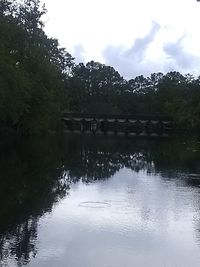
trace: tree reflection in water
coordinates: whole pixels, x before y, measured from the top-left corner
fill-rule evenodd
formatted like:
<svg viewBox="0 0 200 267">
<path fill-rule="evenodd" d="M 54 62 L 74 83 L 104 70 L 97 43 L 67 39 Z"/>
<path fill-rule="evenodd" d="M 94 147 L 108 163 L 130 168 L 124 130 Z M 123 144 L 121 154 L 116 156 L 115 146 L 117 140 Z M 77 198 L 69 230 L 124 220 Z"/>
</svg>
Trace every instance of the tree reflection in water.
<svg viewBox="0 0 200 267">
<path fill-rule="evenodd" d="M 128 168 L 136 172 L 143 170 L 149 173 L 159 173 L 165 179 L 171 179 L 184 180 L 185 185 L 198 187 L 200 184 L 200 179 L 194 175 L 200 173 L 199 165 L 200 153 L 196 140 L 189 140 L 186 144 L 179 140 L 174 139 L 160 140 L 155 138 L 150 140 L 140 139 L 132 139 L 86 136 L 70 136 L 37 138 L 26 140 L 17 140 L 13 141 L 8 144 L 1 145 L 0 166 L 0 259 L 4 266 L 8 265 L 10 259 L 16 259 L 18 266 L 22 266 L 29 262 L 31 258 L 35 256 L 37 252 L 37 238 L 38 222 L 41 216 L 48 212 L 51 212 L 53 205 L 66 196 L 71 184 L 81 180 L 85 183 L 90 183 L 98 180 L 107 179 L 112 176 L 122 168 Z"/>
<path fill-rule="evenodd" d="M 1 248 L 0 253 L 1 261 L 5 263 L 10 258 L 16 258 L 18 262 L 18 266 L 22 266 L 30 260 L 30 258 L 36 255 L 37 228 L 39 219 L 45 212 L 50 212 L 54 203 L 66 195 L 67 186 L 62 177 L 61 155 L 59 153 L 58 146 L 52 138 L 49 140 L 37 140 L 17 141 L 11 144 L 10 150 L 5 146 L 1 154 L 0 177 L 0 236 Z"/>
</svg>

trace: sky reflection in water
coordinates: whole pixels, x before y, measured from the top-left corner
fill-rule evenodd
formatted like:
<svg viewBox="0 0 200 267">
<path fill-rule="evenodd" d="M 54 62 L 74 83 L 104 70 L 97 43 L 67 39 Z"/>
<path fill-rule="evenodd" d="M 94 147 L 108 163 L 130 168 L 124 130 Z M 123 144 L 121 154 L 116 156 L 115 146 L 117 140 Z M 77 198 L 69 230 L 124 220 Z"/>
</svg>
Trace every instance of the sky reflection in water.
<svg viewBox="0 0 200 267">
<path fill-rule="evenodd" d="M 151 140 L 120 140 L 104 139 L 96 140 L 92 138 L 81 140 L 75 137 L 68 137 L 59 144 L 47 140 L 45 145 L 37 150 L 35 144 L 21 153 L 16 149 L 15 156 L 16 160 L 15 171 L 21 169 L 19 177 L 29 174 L 29 178 L 25 180 L 21 178 L 26 189 L 19 189 L 12 179 L 15 192 L 14 197 L 22 203 L 10 203 L 9 195 L 5 200 L 1 214 L 6 216 L 1 224 L 0 238 L 2 246 L 1 252 L 2 266 L 24 266 L 33 267 L 37 266 L 82 267 L 127 267 L 131 266 L 146 267 L 175 266 L 186 267 L 191 266 L 195 267 L 200 265 L 200 190 L 199 186 L 200 182 L 198 174 L 199 152 L 193 152 L 194 140 L 185 146 L 172 140 L 165 141 Z M 9 182 L 12 171 L 4 170 L 2 178 L 7 176 Z M 32 191 L 37 190 L 28 198 L 29 185 Z M 35 181 L 38 171 L 41 175 L 40 179 Z M 15 218 L 7 214 L 14 213 Z M 42 176 L 45 183 L 41 183 Z M 26 156 L 29 151 L 29 160 Z M 48 144 L 52 144 L 50 150 Z M 13 157 L 12 153 L 7 157 Z M 6 181 L 2 186 L 6 187 Z M 4 212 L 9 208 L 10 212 Z"/>
</svg>

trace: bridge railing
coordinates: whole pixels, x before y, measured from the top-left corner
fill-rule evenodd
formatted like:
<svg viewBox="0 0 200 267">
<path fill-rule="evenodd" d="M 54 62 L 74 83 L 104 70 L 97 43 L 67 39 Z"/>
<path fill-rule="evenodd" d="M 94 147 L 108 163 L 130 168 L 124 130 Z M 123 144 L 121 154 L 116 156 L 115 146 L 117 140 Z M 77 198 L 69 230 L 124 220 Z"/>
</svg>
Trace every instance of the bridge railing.
<svg viewBox="0 0 200 267">
<path fill-rule="evenodd" d="M 63 119 L 64 117 L 71 118 L 77 118 L 84 119 L 88 118 L 97 119 L 127 119 L 144 120 L 151 120 L 168 121 L 172 121 L 172 118 L 166 115 L 162 114 L 123 114 L 108 114 L 90 113 L 72 113 L 64 112 L 63 115 Z"/>
<path fill-rule="evenodd" d="M 70 131 L 87 133 L 102 134 L 100 133 L 109 134 L 146 135 L 151 135 L 155 134 L 160 135 L 164 133 L 169 132 L 172 128 L 172 120 L 168 116 L 154 115 L 139 115 L 141 114 L 134 115 L 130 114 L 126 115 L 118 114 L 92 114 L 70 113 L 64 113 L 62 119 L 64 123 L 65 128 Z"/>
</svg>

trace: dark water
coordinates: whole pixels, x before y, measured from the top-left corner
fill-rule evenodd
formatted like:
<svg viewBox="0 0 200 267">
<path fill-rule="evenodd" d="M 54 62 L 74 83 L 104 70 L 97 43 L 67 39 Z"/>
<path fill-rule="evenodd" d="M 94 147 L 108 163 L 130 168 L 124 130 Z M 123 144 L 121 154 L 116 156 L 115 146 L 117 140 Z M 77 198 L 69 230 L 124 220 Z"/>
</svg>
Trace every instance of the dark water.
<svg viewBox="0 0 200 267">
<path fill-rule="evenodd" d="M 10 140 L 6 142 L 1 142 L 0 163 L 0 267 L 6 267 L 22 266 L 33 267 L 37 266 L 52 267 L 163 267 L 200 267 L 200 145 L 198 138 L 144 139 L 131 139 L 85 136 L 69 136 L 53 137 L 37 138 L 29 140 Z"/>
</svg>

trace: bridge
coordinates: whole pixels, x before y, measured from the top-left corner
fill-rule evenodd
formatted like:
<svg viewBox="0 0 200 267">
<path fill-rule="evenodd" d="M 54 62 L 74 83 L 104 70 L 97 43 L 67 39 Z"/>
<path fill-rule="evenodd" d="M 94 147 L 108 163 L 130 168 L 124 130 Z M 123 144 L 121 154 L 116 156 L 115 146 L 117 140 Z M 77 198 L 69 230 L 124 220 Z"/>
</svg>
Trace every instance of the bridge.
<svg viewBox="0 0 200 267">
<path fill-rule="evenodd" d="M 165 135 L 169 133 L 173 128 L 173 124 L 172 119 L 167 116 L 159 115 L 147 115 L 137 114 L 133 115 L 129 114 L 92 114 L 70 113 L 64 113 L 62 120 L 64 125 L 65 131 L 80 133 L 88 133 L 96 135 L 100 134 L 111 135 L 124 135 L 133 136 L 137 135 L 142 136 L 148 136 L 146 135 L 154 136 Z"/>
</svg>

